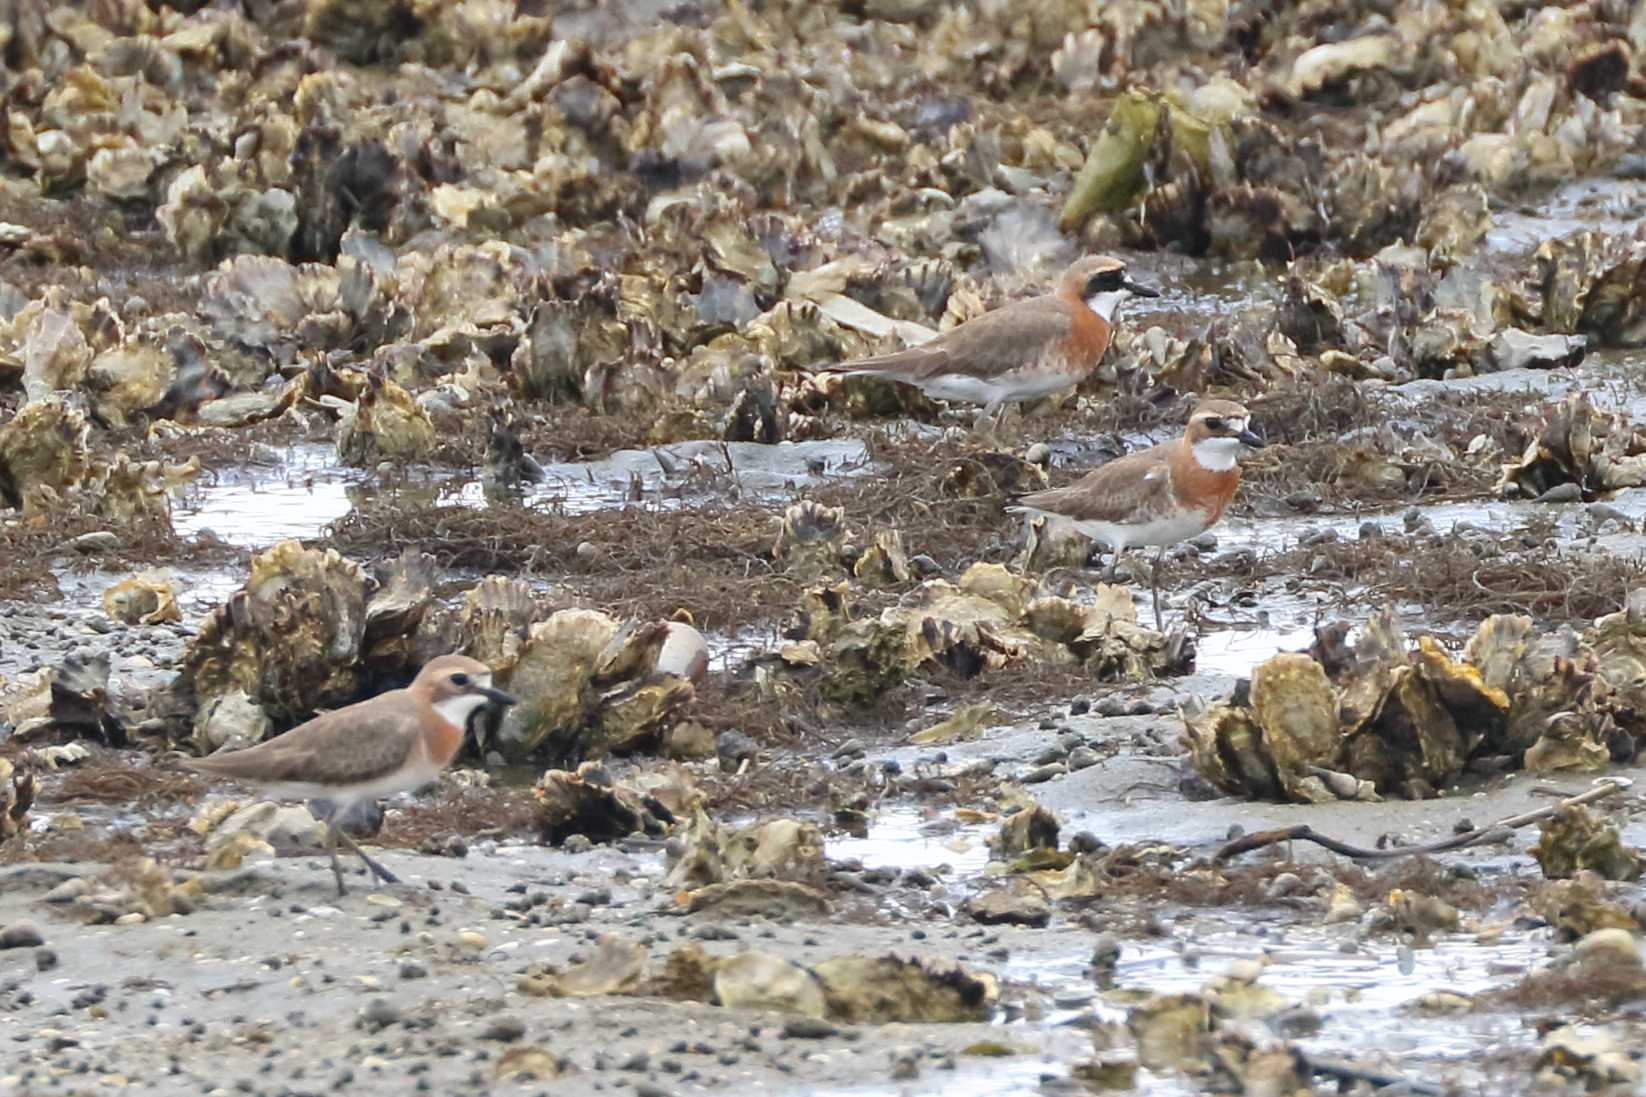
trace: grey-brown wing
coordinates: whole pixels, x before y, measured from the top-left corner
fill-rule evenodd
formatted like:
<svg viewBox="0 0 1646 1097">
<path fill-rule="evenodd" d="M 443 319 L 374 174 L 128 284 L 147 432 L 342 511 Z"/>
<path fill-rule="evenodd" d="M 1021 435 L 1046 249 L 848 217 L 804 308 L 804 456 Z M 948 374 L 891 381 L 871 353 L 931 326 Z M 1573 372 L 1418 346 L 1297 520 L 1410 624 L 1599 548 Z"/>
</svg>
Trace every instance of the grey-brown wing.
<svg viewBox="0 0 1646 1097">
<path fill-rule="evenodd" d="M 921 381 L 949 373 L 961 373 L 980 378 L 992 378 L 1024 364 L 1025 348 L 1048 345 L 1069 338 L 1074 328 L 1071 307 L 1056 298 L 1042 298 L 986 313 L 921 345 L 897 352 L 840 364 L 832 369 L 869 372 Z"/>
<path fill-rule="evenodd" d="M 1086 474 L 1071 484 L 1022 496 L 1016 501 L 1020 507 L 1059 514 L 1078 521 L 1124 522 L 1137 520 L 1138 516 L 1162 513 L 1173 504 L 1173 495 L 1169 464 L 1160 459 L 1159 446 L 1118 458 Z"/>
<path fill-rule="evenodd" d="M 272 782 L 369 781 L 386 775 L 402 765 L 416 740 L 411 718 L 403 715 L 398 706 L 381 704 L 390 695 L 383 695 L 368 702 L 321 715 L 310 722 L 273 739 L 247 749 L 194 760 L 185 764 L 201 772 L 228 778 Z"/>
</svg>

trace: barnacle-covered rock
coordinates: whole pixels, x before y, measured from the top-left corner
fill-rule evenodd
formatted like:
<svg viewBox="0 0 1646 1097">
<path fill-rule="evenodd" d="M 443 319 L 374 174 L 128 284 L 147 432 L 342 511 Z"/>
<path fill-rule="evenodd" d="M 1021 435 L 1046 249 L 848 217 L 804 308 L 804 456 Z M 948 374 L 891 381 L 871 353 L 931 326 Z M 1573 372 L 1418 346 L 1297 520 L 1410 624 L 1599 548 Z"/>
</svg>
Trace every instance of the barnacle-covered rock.
<svg viewBox="0 0 1646 1097">
<path fill-rule="evenodd" d="M 1546 879 L 1568 879 L 1583 871 L 1592 872 L 1607 880 L 1636 880 L 1642 873 L 1642 857 L 1638 851 L 1623 844 L 1617 826 L 1594 815 L 1584 806 L 1572 806 L 1561 810 L 1539 824 L 1540 838 L 1530 850 Z"/>
<path fill-rule="evenodd" d="M 105 590 L 101 600 L 104 611 L 110 618 L 128 624 L 151 624 L 180 621 L 181 615 L 170 578 L 162 571 L 146 571 L 128 577 L 110 586 Z"/>
<path fill-rule="evenodd" d="M 9 422 L 0 425 L 0 497 L 11 507 L 23 507 L 26 496 L 32 489 L 43 487 L 59 492 L 80 484 L 90 463 L 87 445 L 89 427 L 84 415 L 58 395 L 27 403 Z"/>
<path fill-rule="evenodd" d="M 324 708 L 353 702 L 359 689 L 359 645 L 365 629 L 366 577 L 360 566 L 330 550 L 311 550 L 290 539 L 252 558 L 250 575 L 243 587 L 210 613 L 183 652 L 181 682 L 199 706 L 231 690 L 242 690 L 279 725 L 288 726 Z"/>
<path fill-rule="evenodd" d="M 829 1016 L 850 1024 L 931 1023 L 981 1022 L 987 1018 L 997 991 L 992 979 L 978 977 L 958 966 L 949 967 L 893 956 L 848 955 L 831 958 L 813 966 L 812 970 L 823 987 Z"/>
<path fill-rule="evenodd" d="M 1282 654 L 1256 667 L 1246 703 L 1218 705 L 1186 719 L 1185 739 L 1198 772 L 1227 792 L 1263 798 L 1322 801 L 1338 797 L 1367 799 L 1375 792 L 1423 798 L 1456 780 L 1469 758 L 1524 750 L 1517 728 L 1535 727 L 1532 742 L 1545 733 L 1549 713 L 1532 714 L 1549 679 L 1534 672 L 1525 661 L 1527 620 L 1504 617 L 1489 618 L 1470 642 L 1461 661 L 1426 636 L 1410 649 L 1390 612 L 1368 620 L 1351 654 L 1320 648 L 1310 655 Z M 1581 691 L 1562 694 L 1569 704 L 1580 704 L 1588 696 Z"/>
<path fill-rule="evenodd" d="M 531 628 L 515 663 L 499 681 L 522 699 L 504 718 L 498 746 L 506 752 L 521 757 L 538 753 L 555 760 L 575 762 L 654 746 L 678 719 L 695 694 L 691 681 L 658 669 L 658 657 L 669 636 L 669 622 L 658 621 L 624 627 L 607 615 L 592 610 L 563 610 Z"/>
<path fill-rule="evenodd" d="M 1535 498 L 1559 484 L 1575 483 L 1585 496 L 1646 483 L 1646 432 L 1638 429 L 1623 415 L 1594 407 L 1584 392 L 1573 392 L 1550 410 L 1541 432 L 1516 462 L 1504 465 L 1497 489 L 1504 494 Z"/>
</svg>

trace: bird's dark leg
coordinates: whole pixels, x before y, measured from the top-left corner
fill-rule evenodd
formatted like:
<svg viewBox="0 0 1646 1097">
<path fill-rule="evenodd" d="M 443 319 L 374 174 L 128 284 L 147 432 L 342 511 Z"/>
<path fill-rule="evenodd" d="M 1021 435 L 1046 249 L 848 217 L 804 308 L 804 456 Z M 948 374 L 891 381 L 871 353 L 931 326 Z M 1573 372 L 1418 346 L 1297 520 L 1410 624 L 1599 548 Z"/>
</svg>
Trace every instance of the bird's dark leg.
<svg viewBox="0 0 1646 1097">
<path fill-rule="evenodd" d="M 336 851 L 337 838 L 340 832 L 334 819 L 328 821 L 327 826 L 326 845 L 339 896 L 345 896 L 346 890 L 342 872 Z"/>
<path fill-rule="evenodd" d="M 398 878 L 378 862 L 365 853 L 357 843 L 345 832 L 338 828 L 334 828 L 338 836 L 352 851 L 358 855 L 375 877 L 385 883 L 395 884 L 399 883 Z"/>
<path fill-rule="evenodd" d="M 1157 631 L 1164 632 L 1163 619 L 1160 605 L 1159 582 L 1159 572 L 1164 556 L 1165 546 L 1161 545 L 1157 550 L 1150 572 L 1151 590 L 1155 621 Z"/>
</svg>

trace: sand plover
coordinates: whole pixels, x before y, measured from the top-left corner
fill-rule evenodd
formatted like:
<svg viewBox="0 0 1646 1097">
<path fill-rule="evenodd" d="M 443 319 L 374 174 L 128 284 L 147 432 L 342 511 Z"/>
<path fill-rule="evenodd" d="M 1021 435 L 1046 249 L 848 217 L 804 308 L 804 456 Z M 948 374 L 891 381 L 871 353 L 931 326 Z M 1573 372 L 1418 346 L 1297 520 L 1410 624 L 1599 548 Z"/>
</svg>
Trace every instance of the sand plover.
<svg viewBox="0 0 1646 1097">
<path fill-rule="evenodd" d="M 1265 443 L 1249 429 L 1250 413 L 1239 403 L 1215 399 L 1198 403 L 1181 437 L 1113 460 L 1091 471 L 1072 484 L 1019 496 L 1009 512 L 1060 517 L 1071 522 L 1081 533 L 1108 546 L 1114 552 L 1104 578 L 1112 581 L 1119 560 L 1128 547 L 1157 546 L 1151 581 L 1156 626 L 1161 627 L 1157 567 L 1166 547 L 1199 535 L 1220 520 L 1241 479 L 1239 458 L 1245 449 L 1261 448 Z"/>
<path fill-rule="evenodd" d="M 359 856 L 371 872 L 386 883 L 399 881 L 340 829 L 340 823 L 356 804 L 420 786 L 436 778 L 459 752 L 469 717 L 487 703 L 514 705 L 514 697 L 491 687 L 491 672 L 483 663 L 461 655 L 445 655 L 427 662 L 410 685 L 321 715 L 285 733 L 250 748 L 186 761 L 182 764 L 205 775 L 262 785 L 271 796 L 283 799 L 324 799 L 335 806 L 327 822 L 327 847 L 340 896 L 346 892 L 335 848 L 339 839 Z"/>
<path fill-rule="evenodd" d="M 992 422 L 1006 403 L 1033 400 L 1074 387 L 1098 365 L 1109 347 L 1119 306 L 1131 296 L 1158 297 L 1159 291 L 1131 280 L 1122 261 L 1102 255 L 1079 259 L 1066 270 L 1052 293 L 1015 301 L 970 320 L 925 343 L 896 352 L 827 366 L 823 371 L 893 380 L 915 386 L 933 398 L 986 405 L 978 422 Z"/>
</svg>

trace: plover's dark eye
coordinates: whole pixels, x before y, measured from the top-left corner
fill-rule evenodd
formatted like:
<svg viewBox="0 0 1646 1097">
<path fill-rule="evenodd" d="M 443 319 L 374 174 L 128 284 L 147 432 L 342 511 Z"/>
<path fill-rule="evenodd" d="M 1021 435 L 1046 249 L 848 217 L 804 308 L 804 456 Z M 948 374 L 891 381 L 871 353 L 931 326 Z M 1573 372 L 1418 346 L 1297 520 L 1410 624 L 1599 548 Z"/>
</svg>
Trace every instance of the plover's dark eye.
<svg viewBox="0 0 1646 1097">
<path fill-rule="evenodd" d="M 1087 295 L 1120 289 L 1124 281 L 1123 270 L 1111 269 L 1098 272 L 1089 278 L 1087 288 Z"/>
<path fill-rule="evenodd" d="M 1204 422 L 1207 428 L 1213 431 L 1220 431 L 1224 429 L 1226 425 L 1224 418 L 1212 416 L 1205 419 Z"/>
<path fill-rule="evenodd" d="M 455 685 L 461 687 L 466 687 L 470 682 L 470 677 L 465 673 L 459 672 L 452 675 L 450 681 Z"/>
</svg>

